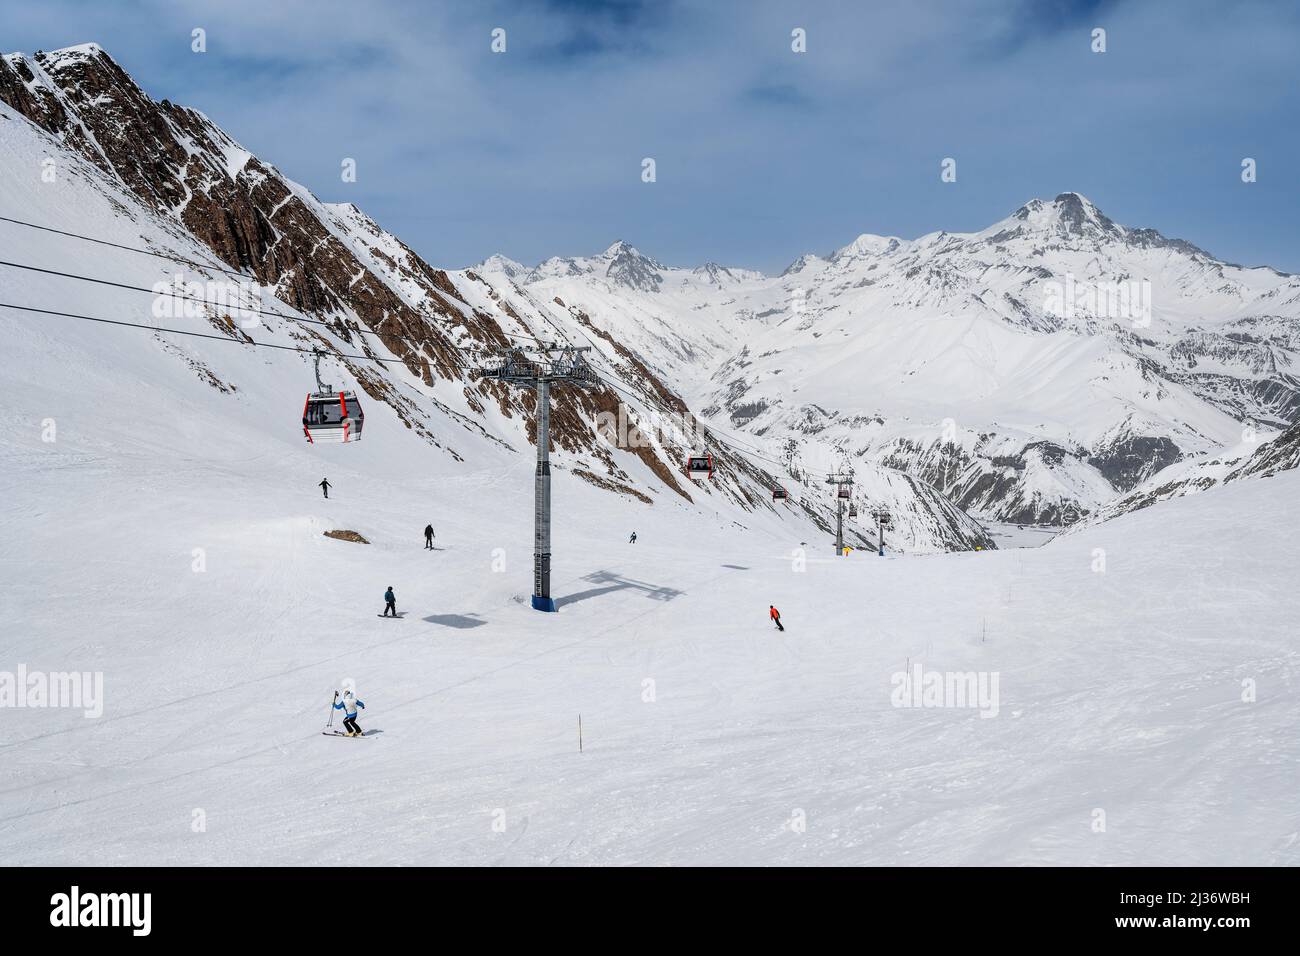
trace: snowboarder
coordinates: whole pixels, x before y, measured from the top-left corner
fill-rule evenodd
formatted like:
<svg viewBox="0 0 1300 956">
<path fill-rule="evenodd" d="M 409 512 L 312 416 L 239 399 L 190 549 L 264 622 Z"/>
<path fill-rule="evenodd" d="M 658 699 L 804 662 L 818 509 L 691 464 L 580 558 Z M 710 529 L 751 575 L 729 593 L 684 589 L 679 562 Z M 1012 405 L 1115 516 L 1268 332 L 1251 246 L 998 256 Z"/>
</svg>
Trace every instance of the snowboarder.
<svg viewBox="0 0 1300 956">
<path fill-rule="evenodd" d="M 770 606 L 770 617 L 774 622 L 779 631 L 780 629 L 783 633 L 784 629 L 780 619 L 780 613 L 774 606 Z"/>
<path fill-rule="evenodd" d="M 636 543 L 637 535 L 635 531 L 633 531 L 630 536 L 629 543 L 634 544 Z"/>
<path fill-rule="evenodd" d="M 323 478 L 319 485 L 322 488 L 325 500 L 329 498 L 328 492 L 330 485 L 327 478 Z"/>
<path fill-rule="evenodd" d="M 392 616 L 396 617 L 397 615 L 395 604 L 395 593 L 390 585 L 384 593 L 384 599 L 386 604 L 384 612 L 381 616 L 389 617 L 389 612 L 392 611 Z"/>
<path fill-rule="evenodd" d="M 432 550 L 433 548 L 434 531 L 430 523 L 424 530 L 425 548 Z"/>
<path fill-rule="evenodd" d="M 361 736 L 362 732 L 357 722 L 358 707 L 364 709 L 366 705 L 354 696 L 350 689 L 344 691 L 340 700 L 334 703 L 334 710 L 345 710 L 345 718 L 343 722 L 343 726 L 347 736 Z"/>
</svg>

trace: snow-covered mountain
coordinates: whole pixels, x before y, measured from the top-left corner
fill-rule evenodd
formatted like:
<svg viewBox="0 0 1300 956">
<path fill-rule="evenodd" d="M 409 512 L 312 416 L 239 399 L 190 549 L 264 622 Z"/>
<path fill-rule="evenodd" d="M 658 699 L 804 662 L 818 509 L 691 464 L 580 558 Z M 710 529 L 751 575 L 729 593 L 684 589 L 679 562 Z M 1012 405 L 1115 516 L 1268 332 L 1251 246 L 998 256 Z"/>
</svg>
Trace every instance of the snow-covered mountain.
<svg viewBox="0 0 1300 956">
<path fill-rule="evenodd" d="M 772 501 L 779 468 L 690 430 L 695 418 L 683 397 L 657 376 L 656 363 L 606 329 L 599 313 L 576 316 L 566 306 L 514 292 L 523 269 L 500 257 L 482 271 L 448 271 L 431 266 L 352 203 L 325 203 L 246 150 L 202 113 L 146 95 L 103 49 L 88 44 L 54 52 L 0 57 L 0 129 L 9 168 L 31 172 L 10 182 L 2 200 L 8 217 L 173 257 L 152 260 L 66 237 L 59 245 L 35 246 L 17 224 L 6 224 L 2 241 L 23 264 L 148 288 L 165 276 L 179 274 L 185 282 L 243 278 L 257 288 L 257 339 L 327 351 L 366 398 L 387 408 L 397 426 L 454 461 L 482 465 L 481 449 L 505 449 L 525 468 L 533 435 L 533 394 L 476 378 L 476 366 L 508 346 L 542 341 L 591 347 L 590 362 L 604 381 L 595 388 L 558 390 L 552 422 L 555 468 L 572 473 L 598 491 L 649 505 L 688 506 L 727 521 L 775 520 L 796 543 L 828 532 L 832 507 L 826 494 Z M 160 347 L 184 353 L 196 387 L 238 381 L 251 354 L 181 339 Z M 922 551 L 987 545 L 979 526 L 957 509 L 944 509 L 915 541 L 900 537 L 896 543 Z M 81 294 L 104 287 L 64 281 L 38 295 L 23 273 L 3 276 L 6 283 L 24 283 L 20 303 L 94 313 Z M 628 247 L 610 250 L 606 272 L 619 281 L 650 286 L 655 269 Z M 684 476 L 684 459 L 703 445 L 718 465 L 712 482 L 695 483 Z M 199 327 L 237 341 L 248 336 L 228 315 L 207 308 Z M 617 442 L 604 423 L 621 418 L 667 425 L 641 429 L 642 442 Z M 308 356 L 285 354 L 292 390 L 305 393 L 313 384 Z M 300 398 L 280 400 L 272 413 L 288 435 L 295 435 Z M 150 301 L 127 295 L 113 318 L 149 317 Z M 851 527 L 850 541 L 869 545 L 869 537 Z"/>
<path fill-rule="evenodd" d="M 58 52 L 0 57 L 0 100 L 10 108 L 5 125 L 30 122 L 39 138 L 12 135 L 18 165 L 54 161 L 137 223 L 122 244 L 198 243 L 216 270 L 233 269 L 258 284 L 263 307 L 292 313 L 283 331 L 295 342 L 332 351 L 366 396 L 391 408 L 404 429 L 459 461 L 472 454 L 452 437 L 466 433 L 524 456 L 531 441 L 532 396 L 475 378 L 477 362 L 509 345 L 540 340 L 585 346 L 605 384 L 564 396 L 553 419 L 557 464 L 601 491 L 648 503 L 670 501 L 792 520 L 791 537 L 827 534 L 834 514 L 824 474 L 854 468 L 860 518 L 848 524 L 851 544 L 875 544 L 865 513 L 883 504 L 895 515 L 894 544 L 915 552 L 992 547 L 978 521 L 1065 524 L 1119 499 L 1168 466 L 1210 458 L 1238 442 L 1244 429 L 1282 429 L 1300 412 L 1300 278 L 1224 263 L 1188 243 L 1116 224 L 1077 193 L 1033 201 L 977 234 L 936 233 L 913 240 L 867 234 L 826 255 L 803 255 L 778 277 L 714 263 L 688 268 L 670 267 L 620 239 L 596 256 L 553 258 L 531 268 L 499 255 L 463 271 L 435 268 L 351 203 L 325 203 L 243 148 L 206 116 L 144 93 L 102 48 L 90 44 Z M 684 478 L 682 461 L 702 449 L 715 455 L 718 477 L 702 486 Z M 610 441 L 602 422 L 640 422 L 645 441 Z M 70 245 L 43 264 L 75 271 L 91 261 Z M 694 422 L 694 411 L 706 421 L 704 434 L 660 425 Z M 36 203 L 28 218 L 38 222 L 62 215 Z M 231 335 L 229 317 L 208 316 L 208 323 Z M 776 483 L 793 492 L 785 503 L 771 500 Z M 73 159 L 93 165 L 100 178 L 80 173 Z M 224 381 L 206 355 L 192 359 Z M 67 231 L 89 232 L 74 215 Z"/>
<path fill-rule="evenodd" d="M 1127 493 L 1109 502 L 1086 520 L 1069 530 L 1076 531 L 1170 499 L 1198 493 L 1243 479 L 1269 478 L 1300 467 L 1300 421 L 1285 431 L 1274 435 L 1251 435 L 1236 446 L 1206 459 L 1182 462 L 1162 470 Z"/>
<path fill-rule="evenodd" d="M 1300 277 L 1227 263 L 1184 241 L 1116 224 L 1077 192 L 1033 201 L 976 234 L 934 233 L 912 240 L 867 234 L 826 255 L 803 255 L 778 277 L 713 266 L 671 269 L 620 242 L 596 258 L 548 260 L 523 279 L 524 286 L 588 311 L 660 361 L 656 371 L 715 420 L 786 449 L 795 470 L 825 472 L 849 461 L 860 471 L 899 470 L 939 490 L 961 507 L 995 520 L 1056 524 L 1096 510 L 1171 464 L 1204 458 L 1238 442 L 1244 429 L 1284 428 L 1300 414 Z"/>
</svg>

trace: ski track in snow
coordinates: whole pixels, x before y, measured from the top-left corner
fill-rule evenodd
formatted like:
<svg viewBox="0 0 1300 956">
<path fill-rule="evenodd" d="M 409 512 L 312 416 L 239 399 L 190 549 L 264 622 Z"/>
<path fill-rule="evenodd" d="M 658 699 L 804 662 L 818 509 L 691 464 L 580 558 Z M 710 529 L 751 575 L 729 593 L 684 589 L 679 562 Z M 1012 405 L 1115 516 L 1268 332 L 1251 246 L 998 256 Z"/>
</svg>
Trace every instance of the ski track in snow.
<svg viewBox="0 0 1300 956">
<path fill-rule="evenodd" d="M 480 863 L 1296 863 L 1295 771 L 1294 592 L 1281 586 L 1296 552 L 1281 518 L 1294 517 L 1295 475 L 1179 500 L 1032 550 L 921 557 L 811 556 L 805 572 L 792 571 L 786 543 L 758 533 L 705 533 L 687 516 L 661 515 L 627 546 L 625 506 L 582 488 L 583 509 L 564 501 L 574 486 L 559 486 L 555 595 L 589 595 L 542 616 L 520 602 L 529 580 L 529 483 L 524 475 L 497 485 L 491 499 L 434 521 L 450 552 L 427 553 L 418 539 L 428 504 L 422 483 L 337 480 L 328 503 L 274 454 L 255 472 L 195 466 L 163 477 L 129 455 L 91 480 L 73 467 L 9 472 L 2 490 L 19 507 L 5 519 L 5 606 L 13 609 L 16 659 L 35 669 L 103 669 L 108 703 L 99 721 L 61 710 L 6 710 L 0 840 L 11 863 Z M 893 709 L 890 676 L 910 661 L 937 670 L 999 670 L 1002 712 L 992 720 L 968 710 Z M 364 728 L 385 732 L 361 748 L 320 736 L 333 686 L 346 676 L 358 680 Z M 76 505 L 108 487 L 140 489 L 88 519 Z M 379 592 L 391 582 L 407 618 L 378 623 Z M 361 527 L 371 546 L 324 539 L 327 527 Z M 208 548 L 208 571 L 190 573 L 189 541 Z M 489 571 L 493 542 L 507 542 L 507 573 Z M 1258 680 L 1259 702 L 1239 702 L 1241 678 Z M 782 608 L 786 634 L 769 630 L 766 604 Z M 1109 554 L 1106 574 L 1089 570 L 1096 546 Z M 1090 831 L 1093 808 L 1107 811 L 1107 833 Z M 193 809 L 206 811 L 207 832 L 190 831 Z M 796 808 L 808 814 L 806 833 L 789 827 Z M 585 753 L 576 751 L 577 714 L 583 714 Z M 113 543 L 135 534 L 130 561 Z M 644 679 L 654 680 L 655 702 L 642 702 Z M 505 811 L 505 833 L 491 829 L 496 809 Z M 366 445 L 343 449 L 363 467 Z"/>
</svg>

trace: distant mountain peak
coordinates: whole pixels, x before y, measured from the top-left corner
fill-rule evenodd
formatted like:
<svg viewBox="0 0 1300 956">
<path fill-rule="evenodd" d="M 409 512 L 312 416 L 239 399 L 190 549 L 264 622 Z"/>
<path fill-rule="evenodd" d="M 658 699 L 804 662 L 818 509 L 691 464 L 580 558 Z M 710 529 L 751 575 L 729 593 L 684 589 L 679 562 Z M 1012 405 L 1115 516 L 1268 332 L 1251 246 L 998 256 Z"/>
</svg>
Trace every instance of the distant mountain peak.
<svg viewBox="0 0 1300 956">
<path fill-rule="evenodd" d="M 1107 237 L 1118 238 L 1123 236 L 1124 230 L 1107 217 L 1097 206 L 1079 192 L 1069 191 L 1057 195 L 1050 203 L 1036 197 L 1018 208 L 1004 223 L 1009 225 L 1011 221 L 1022 223 L 1030 232 L 1064 237 L 1075 236 Z M 1006 237 L 1007 229 L 999 233 L 999 238 Z"/>
<path fill-rule="evenodd" d="M 47 58 L 56 59 L 67 59 L 79 57 L 95 57 L 103 55 L 107 55 L 103 48 L 96 42 L 85 43 L 62 48 L 51 51 L 44 51 L 39 54 Z"/>
<path fill-rule="evenodd" d="M 519 262 L 501 254 L 492 254 L 473 267 L 477 271 L 498 271 L 512 279 L 529 274 L 533 270 Z"/>
<path fill-rule="evenodd" d="M 643 255 L 629 244 L 621 240 L 606 250 L 605 257 L 610 259 L 606 272 L 606 277 L 618 284 L 642 291 L 655 292 L 660 288 L 663 278 L 659 271 L 662 267 L 658 262 Z"/>
<path fill-rule="evenodd" d="M 655 260 L 642 254 L 638 249 L 626 241 L 621 239 L 614 242 L 597 257 L 594 264 L 598 267 L 600 262 L 608 263 L 604 271 L 606 277 L 617 284 L 641 291 L 658 291 L 663 279 L 659 272 L 666 267 Z"/>
<path fill-rule="evenodd" d="M 618 239 L 601 253 L 601 258 L 614 258 L 623 254 L 640 255 L 639 250 L 625 240 Z"/>
<path fill-rule="evenodd" d="M 752 273 L 747 273 L 743 270 L 735 270 L 714 261 L 709 261 L 692 269 L 692 274 L 702 278 L 712 285 L 721 288 L 728 283 L 733 283 Z"/>
<path fill-rule="evenodd" d="M 856 238 L 853 242 L 835 251 L 831 257 L 832 261 L 844 258 L 853 258 L 886 254 L 895 250 L 901 246 L 901 241 L 897 238 L 865 233 Z"/>
<path fill-rule="evenodd" d="M 782 277 L 802 272 L 805 268 L 815 261 L 819 261 L 820 257 L 811 253 L 807 253 L 800 256 L 795 260 L 780 273 Z"/>
</svg>

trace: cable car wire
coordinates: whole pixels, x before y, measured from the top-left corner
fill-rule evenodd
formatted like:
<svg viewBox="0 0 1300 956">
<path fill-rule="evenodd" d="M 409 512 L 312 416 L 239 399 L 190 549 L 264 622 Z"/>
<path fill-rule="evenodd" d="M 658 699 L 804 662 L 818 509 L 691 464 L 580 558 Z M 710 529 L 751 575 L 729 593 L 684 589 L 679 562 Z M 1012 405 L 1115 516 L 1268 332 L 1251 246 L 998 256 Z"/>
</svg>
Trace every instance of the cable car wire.
<svg viewBox="0 0 1300 956">
<path fill-rule="evenodd" d="M 724 441 L 718 440 L 715 443 L 726 447 L 734 453 L 760 459 L 780 467 L 786 467 L 784 462 L 759 454 L 755 446 L 749 446 L 753 451 L 745 452 Z M 604 355 L 583 329 L 578 329 L 579 333 L 592 347 L 592 352 L 611 375 L 617 374 L 606 360 Z M 632 394 L 597 374 L 597 378 L 613 390 L 637 401 L 642 401 L 646 399 Z M 715 437 L 720 432 L 710 424 L 703 426 L 708 430 L 711 436 Z M 739 442 L 743 445 L 748 443 Z"/>
<path fill-rule="evenodd" d="M 185 257 L 133 246 L 1 215 L 0 221 L 28 228 L 185 265 L 198 270 L 210 270 L 262 284 L 255 276 L 215 263 L 204 263 Z M 71 313 L 0 303 L 0 307 L 74 318 L 106 324 L 226 341 L 240 341 L 224 336 L 79 315 Z M 0 260 L 0 265 L 155 295 L 162 295 L 214 305 L 206 299 L 158 291 L 97 278 Z M 743 451 L 730 443 L 719 439 L 717 443 L 737 453 L 782 466 L 784 462 L 759 454 L 756 447 L 710 425 L 705 425 L 712 436 L 724 435 L 751 451 Z M 272 316 L 285 320 L 323 326 L 339 334 L 331 322 L 259 308 L 250 310 L 258 314 Z M 409 343 L 418 341 L 408 336 L 358 328 L 348 330 Z M 384 364 L 407 364 L 405 360 L 338 353 L 338 357 L 374 361 Z M 314 350 L 255 341 L 248 337 L 242 344 L 308 353 Z M 617 374 L 587 334 L 579 328 L 579 334 L 593 346 L 593 351 L 611 375 Z M 638 401 L 644 400 L 598 375 L 598 379 L 613 390 Z M 532 336 L 512 335 L 499 330 L 505 338 L 547 344 L 546 340 Z M 465 348 L 452 343 L 451 347 L 462 354 L 487 351 L 480 347 Z M 474 366 L 452 362 L 441 362 L 468 371 Z M 435 324 L 443 324 L 438 320 L 421 314 L 422 318 Z M 567 333 L 557 329 L 567 342 Z M 430 359 L 422 357 L 430 365 Z"/>
<path fill-rule="evenodd" d="M 235 344 L 312 354 L 318 351 L 319 347 L 310 348 L 277 344 L 254 340 L 250 337 L 239 339 L 218 334 L 171 328 L 54 310 L 3 302 L 0 302 L 0 308 L 4 308 L 62 317 L 103 324 L 215 340 Z M 408 360 L 338 352 L 333 357 L 376 362 L 382 364 L 397 364 L 406 365 Z M 471 368 L 452 362 L 439 362 L 423 357 L 423 363 L 430 365 L 448 365 L 464 369 Z"/>
<path fill-rule="evenodd" d="M 265 285 L 255 276 L 214 263 L 205 263 L 177 255 L 170 255 L 153 250 L 136 247 L 0 215 L 0 221 L 9 223 L 138 254 L 149 256 L 186 265 L 198 270 L 212 270 L 253 282 L 260 286 Z M 52 274 L 94 282 L 108 282 L 89 277 L 40 269 L 15 263 L 1 263 L 10 266 L 48 272 Z M 259 313 L 288 320 L 307 321 L 319 321 L 299 317 L 272 310 L 257 309 Z M 518 335 L 506 333 L 502 330 L 500 334 L 509 339 L 535 342 L 544 344 L 544 340 L 533 336 Z M 440 320 L 421 314 L 422 319 L 438 324 Z M 366 334 L 390 334 L 386 333 L 376 333 L 370 330 L 362 330 Z M 162 294 L 153 289 L 148 289 L 149 294 Z M 139 289 L 120 284 L 120 288 Z M 393 337 L 410 340 L 403 336 L 389 335 Z"/>
<path fill-rule="evenodd" d="M 64 317 L 103 324 L 309 354 L 316 349 L 256 341 L 249 336 L 241 340 L 222 335 L 157 326 L 1 302 L 0 307 L 40 314 Z M 4 260 L 0 260 L 0 266 L 92 283 L 135 292 L 196 302 L 213 308 L 217 305 L 206 298 L 181 294 L 177 290 L 161 291 L 110 280 Z M 207 269 L 256 281 L 254 277 L 214 264 L 198 263 L 194 261 L 0 216 L 0 220 L 98 244 L 185 264 L 197 269 Z M 716 443 L 735 453 L 781 466 L 783 462 L 758 453 L 754 447 L 706 423 L 706 428 Z M 281 319 L 325 327 L 337 335 L 341 334 L 332 322 L 299 315 L 295 316 L 269 309 L 240 307 L 244 310 Z M 390 359 L 339 352 L 336 357 L 388 364 L 406 365 L 408 360 L 397 358 Z M 345 326 L 348 331 L 410 343 L 418 341 L 408 336 Z M 418 359 L 428 365 L 441 365 L 469 371 L 477 366 L 449 360 L 435 360 L 421 354 Z M 596 373 L 596 378 L 612 390 L 637 401 L 645 400 Z M 617 374 L 589 337 L 579 330 L 610 374 Z M 481 347 L 465 347 L 449 343 L 460 354 L 490 351 Z M 515 336 L 502 332 L 503 337 L 548 344 L 545 340 L 531 336 Z M 744 450 L 719 437 L 725 435 L 751 450 Z M 422 353 L 424 342 L 415 350 Z M 439 321 L 422 315 L 429 322 Z"/>
<path fill-rule="evenodd" d="M 217 263 L 202 263 L 177 255 L 169 255 L 157 251 L 131 246 L 35 223 L 4 216 L 0 216 L 0 221 L 62 236 L 81 240 L 134 253 L 151 256 L 192 266 L 196 268 L 213 270 L 241 278 L 255 278 L 244 272 L 228 268 Z"/>
<path fill-rule="evenodd" d="M 759 454 L 757 446 L 741 441 L 728 433 L 722 432 L 710 423 L 704 426 L 713 437 L 719 434 L 725 435 L 740 444 L 753 450 L 745 453 L 726 442 L 718 440 L 717 443 L 729 448 L 734 452 L 739 454 L 743 453 L 783 467 L 786 463 Z M 593 347 L 593 354 L 597 356 L 605 368 L 612 374 L 617 374 L 613 368 L 609 365 L 604 356 L 582 329 L 578 331 Z M 601 381 L 615 391 L 640 401 L 645 401 L 641 397 L 633 395 L 608 380 L 598 377 Z"/>
<path fill-rule="evenodd" d="M 230 308 L 200 296 L 186 295 L 175 289 L 164 291 L 121 283 L 109 280 L 3 260 L 0 260 L 0 267 L 7 267 L 77 280 L 150 295 L 196 302 L 214 308 Z M 260 315 L 272 316 L 288 321 L 323 326 L 336 331 L 335 322 L 292 315 L 272 310 L 240 306 L 230 311 L 245 311 Z M 350 328 L 345 325 L 348 330 L 360 334 L 392 339 L 410 344 L 424 345 L 420 341 L 408 335 L 384 332 L 363 328 Z M 464 347 L 451 343 L 452 347 L 462 352 L 481 352 L 490 350 L 483 347 Z M 420 314 L 425 320 L 437 324 L 439 320 Z M 533 338 L 516 336 L 501 332 L 505 338 Z"/>
<path fill-rule="evenodd" d="M 753 451 L 749 451 L 735 447 L 728 442 L 716 437 L 718 432 L 711 424 L 705 423 L 702 427 L 708 432 L 713 444 L 722 446 L 736 454 L 759 459 L 781 467 L 784 463 L 776 459 L 770 458 Z M 638 401 L 644 401 L 644 399 L 629 392 L 597 374 L 597 379 L 613 390 Z"/>
<path fill-rule="evenodd" d="M 314 354 L 319 347 L 293 346 L 254 340 L 250 335 L 241 339 L 215 333 L 209 333 L 126 321 L 4 302 L 0 302 L 0 308 L 68 318 L 100 324 L 213 340 L 228 343 L 307 354 Z M 362 361 L 372 361 L 383 365 L 396 364 L 406 366 L 408 360 L 396 358 L 382 358 L 378 356 L 338 352 L 334 357 Z M 449 366 L 465 371 L 472 371 L 475 367 L 452 361 L 437 361 L 422 357 L 424 364 Z M 637 401 L 644 400 L 597 374 L 596 379 L 613 390 Z M 730 448 L 734 453 L 759 458 L 780 466 L 779 461 L 732 447 L 726 442 L 719 440 L 715 443 Z"/>
</svg>

